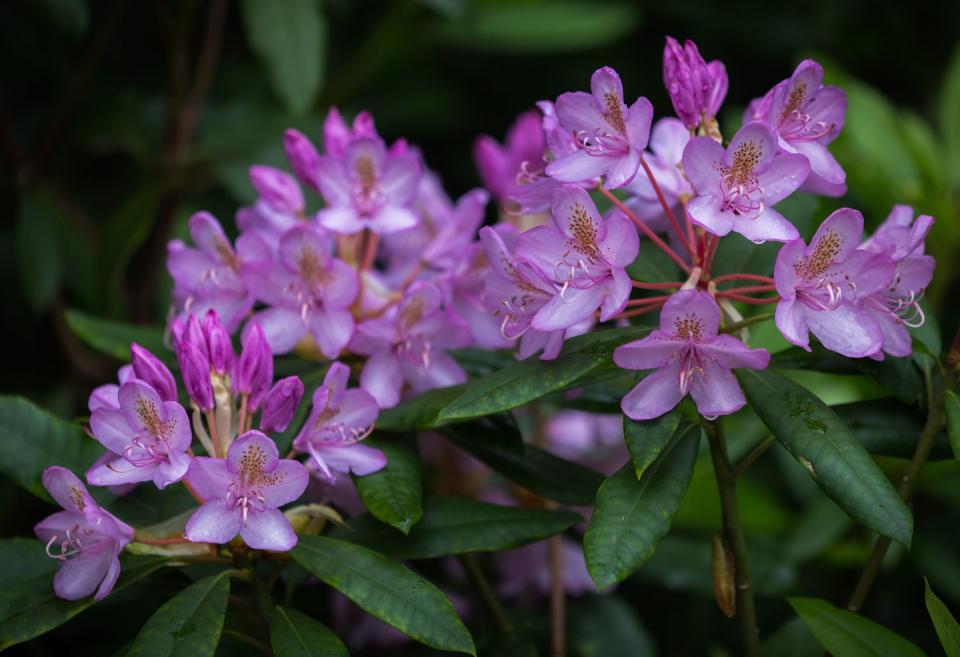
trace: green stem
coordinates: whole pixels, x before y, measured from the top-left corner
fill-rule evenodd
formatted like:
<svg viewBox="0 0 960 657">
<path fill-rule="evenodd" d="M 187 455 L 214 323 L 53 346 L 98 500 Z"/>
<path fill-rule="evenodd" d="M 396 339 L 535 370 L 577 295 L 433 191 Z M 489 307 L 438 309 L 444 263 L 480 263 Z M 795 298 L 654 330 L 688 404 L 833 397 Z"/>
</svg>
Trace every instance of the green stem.
<svg viewBox="0 0 960 657">
<path fill-rule="evenodd" d="M 726 326 L 721 329 L 721 333 L 732 333 L 741 329 L 773 318 L 775 313 L 762 313 L 746 318 L 742 320 Z"/>
<path fill-rule="evenodd" d="M 484 574 L 475 554 L 468 553 L 460 556 L 459 560 L 464 569 L 469 580 L 501 631 L 508 632 L 512 630 L 512 626 L 506 614 L 500 605 L 489 582 Z"/>
<path fill-rule="evenodd" d="M 740 521 L 736 492 L 736 481 L 727 450 L 721 423 L 717 420 L 706 424 L 721 507 L 724 537 L 734 556 L 736 592 L 736 613 L 740 624 L 744 657 L 759 657 L 760 652 L 759 632 L 756 617 L 755 605 L 748 567 L 746 544 L 743 528 Z"/>
<path fill-rule="evenodd" d="M 775 442 L 775 438 L 771 435 L 764 439 L 741 461 L 732 473 L 734 479 L 738 478 Z"/>
</svg>

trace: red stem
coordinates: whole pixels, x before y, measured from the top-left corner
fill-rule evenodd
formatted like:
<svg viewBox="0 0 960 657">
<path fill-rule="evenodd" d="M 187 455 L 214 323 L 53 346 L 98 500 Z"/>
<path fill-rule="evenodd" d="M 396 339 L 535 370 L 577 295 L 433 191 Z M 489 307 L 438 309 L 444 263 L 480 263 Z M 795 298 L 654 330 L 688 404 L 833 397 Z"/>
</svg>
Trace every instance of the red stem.
<svg viewBox="0 0 960 657">
<path fill-rule="evenodd" d="M 717 297 L 730 299 L 731 300 L 749 304 L 760 305 L 780 302 L 780 297 L 755 298 L 744 296 L 728 291 L 722 291 L 717 294 Z"/>
<path fill-rule="evenodd" d="M 625 304 L 629 307 L 639 306 L 652 303 L 660 303 L 665 301 L 670 298 L 670 295 L 664 295 L 660 296 L 632 299 Z"/>
<path fill-rule="evenodd" d="M 687 239 L 690 245 L 695 245 L 695 232 L 693 222 L 688 210 L 688 200 L 684 199 L 682 203 L 684 210 L 684 215 L 687 234 Z"/>
<path fill-rule="evenodd" d="M 611 318 L 612 319 L 618 319 L 638 316 L 658 310 L 665 302 L 659 301 L 647 306 L 645 306 L 622 312 Z"/>
<path fill-rule="evenodd" d="M 713 260 L 716 253 L 720 238 L 719 236 L 710 236 L 708 239 L 706 253 L 704 260 L 703 268 L 707 275 L 709 275 Z"/>
<path fill-rule="evenodd" d="M 675 216 L 665 198 L 651 170 L 643 157 L 641 155 L 640 162 L 652 186 L 664 212 L 671 224 L 681 242 L 687 250 L 690 255 L 694 255 L 692 245 L 688 240 Z"/>
<path fill-rule="evenodd" d="M 135 542 L 151 545 L 160 546 L 182 544 L 190 542 L 185 538 L 181 536 L 180 537 L 164 538 L 148 538 L 141 535 L 135 535 Z"/>
<path fill-rule="evenodd" d="M 690 273 L 690 266 L 641 220 L 618 198 L 600 184 L 598 184 L 597 189 L 610 200 L 612 204 L 616 207 L 635 223 L 640 230 L 663 251 L 686 273 Z"/>
<path fill-rule="evenodd" d="M 725 274 L 712 279 L 714 283 L 718 284 L 722 282 L 739 280 L 756 281 L 771 284 L 775 281 L 770 277 L 752 274 L 742 273 L 735 273 L 733 274 Z"/>
<path fill-rule="evenodd" d="M 776 289 L 774 285 L 769 284 L 765 285 L 751 286 L 732 288 L 722 292 L 745 293 L 771 292 Z"/>
<path fill-rule="evenodd" d="M 683 282 L 650 283 L 648 283 L 632 280 L 632 286 L 639 289 L 654 290 L 664 290 L 683 287 Z"/>
</svg>

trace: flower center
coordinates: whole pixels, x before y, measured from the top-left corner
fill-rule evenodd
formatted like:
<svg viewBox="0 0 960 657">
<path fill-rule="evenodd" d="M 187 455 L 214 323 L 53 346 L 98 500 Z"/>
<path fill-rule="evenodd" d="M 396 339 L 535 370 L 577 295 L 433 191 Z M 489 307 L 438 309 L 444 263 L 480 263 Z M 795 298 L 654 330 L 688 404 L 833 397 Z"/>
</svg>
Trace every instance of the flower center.
<svg viewBox="0 0 960 657">
<path fill-rule="evenodd" d="M 92 552 L 108 545 L 110 541 L 90 527 L 81 527 L 78 523 L 65 530 L 63 537 L 57 534 L 52 536 L 46 545 L 46 554 L 50 557 L 61 561 L 65 561 L 84 552 Z M 58 546 L 59 551 L 55 551 L 54 546 Z"/>
</svg>

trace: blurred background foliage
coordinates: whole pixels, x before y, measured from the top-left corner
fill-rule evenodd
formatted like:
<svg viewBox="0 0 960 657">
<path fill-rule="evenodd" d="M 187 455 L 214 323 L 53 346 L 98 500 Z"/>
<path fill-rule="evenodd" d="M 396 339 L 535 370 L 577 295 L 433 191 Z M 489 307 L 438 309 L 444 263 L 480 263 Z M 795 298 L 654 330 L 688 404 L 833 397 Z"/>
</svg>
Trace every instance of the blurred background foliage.
<svg viewBox="0 0 960 657">
<path fill-rule="evenodd" d="M 4 360 L 3 393 L 19 393 L 68 418 L 84 414 L 88 389 L 112 377 L 116 364 L 78 340 L 64 318 L 67 308 L 130 323 L 159 326 L 167 313 L 169 284 L 164 265 L 166 240 L 183 235 L 189 214 L 207 208 L 229 227 L 236 208 L 254 197 L 245 172 L 252 162 L 283 166 L 282 130 L 294 126 L 318 138 L 324 113 L 335 104 L 348 116 L 369 108 L 386 139 L 405 137 L 420 148 L 453 197 L 479 184 L 470 151 L 478 132 L 502 136 L 516 115 L 540 99 L 586 87 L 591 71 L 608 64 L 621 72 L 628 98 L 646 94 L 661 117 L 671 109 L 659 75 L 664 34 L 695 39 L 707 59 L 722 59 L 731 77 L 722 123 L 728 136 L 739 124 L 746 103 L 789 75 L 800 58 L 814 56 L 850 97 L 846 128 L 832 149 L 847 170 L 850 192 L 843 200 L 820 200 L 806 220 L 812 228 L 836 206 L 861 208 L 870 227 L 880 223 L 894 203 L 906 203 L 938 219 L 928 246 L 940 263 L 928 299 L 948 342 L 960 318 L 957 258 L 960 253 L 960 3 L 864 1 L 791 3 L 691 0 L 685 2 L 441 0 L 379 2 L 358 0 L 155 0 L 7 0 L 0 5 L 0 233 Z M 576 655 L 644 655 L 651 636 L 664 654 L 702 654 L 735 635 L 710 600 L 709 556 L 699 532 L 716 530 L 718 515 L 709 464 L 702 462 L 671 536 L 645 568 L 606 603 L 574 602 Z M 848 592 L 870 544 L 781 450 L 770 450 L 740 489 L 760 596 L 812 593 L 839 601 Z M 950 604 L 960 604 L 960 562 L 955 547 L 960 498 L 955 463 L 940 462 L 925 471 L 915 514 L 922 533 L 901 568 L 881 579 L 870 615 L 935 653 L 918 575 L 925 574 Z M 43 508 L 5 480 L 0 485 L 2 535 L 28 533 Z M 878 395 L 874 385 L 811 375 L 804 382 L 834 404 Z M 764 438 L 765 429 L 750 415 L 731 434 L 737 456 Z M 765 628 L 789 616 L 787 603 L 767 600 L 759 620 Z M 789 625 L 769 654 L 787 655 L 802 645 Z M 903 461 L 888 459 L 891 474 Z"/>
</svg>

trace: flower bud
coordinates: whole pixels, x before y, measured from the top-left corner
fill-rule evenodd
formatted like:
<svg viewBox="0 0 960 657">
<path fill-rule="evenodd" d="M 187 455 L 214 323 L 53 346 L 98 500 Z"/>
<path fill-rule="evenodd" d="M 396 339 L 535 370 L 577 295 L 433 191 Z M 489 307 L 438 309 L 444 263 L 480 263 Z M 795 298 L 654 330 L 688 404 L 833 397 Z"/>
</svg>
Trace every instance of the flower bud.
<svg viewBox="0 0 960 657">
<path fill-rule="evenodd" d="M 304 210 L 304 200 L 302 192 L 294 177 L 283 171 L 269 166 L 255 165 L 250 167 L 249 172 L 251 181 L 261 198 L 271 207 L 281 212 L 297 214 Z"/>
<path fill-rule="evenodd" d="M 273 376 L 273 358 L 269 345 L 259 324 L 254 322 L 244 337 L 242 350 L 235 373 L 235 387 L 238 392 L 249 395 L 249 408 L 251 412 L 255 411 L 259 406 L 271 383 Z"/>
<path fill-rule="evenodd" d="M 198 318 L 194 315 L 190 315 L 186 323 L 186 327 L 182 333 L 180 340 L 180 345 L 188 343 L 193 345 L 203 356 L 207 360 L 209 366 L 209 352 L 207 343 L 206 334 Z"/>
<path fill-rule="evenodd" d="M 693 129 L 715 117 L 725 97 L 729 85 L 724 65 L 720 61 L 705 62 L 694 43 L 688 39 L 682 48 L 677 41 L 671 37 L 667 37 L 663 60 L 663 76 L 665 85 L 677 115 L 689 129 Z"/>
<path fill-rule="evenodd" d="M 149 351 L 136 343 L 131 343 L 131 364 L 136 377 L 151 385 L 164 401 L 177 401 L 177 391 L 175 379 L 167 366 Z"/>
<path fill-rule="evenodd" d="M 344 156 L 346 147 L 350 140 L 352 133 L 336 107 L 331 107 L 325 119 L 323 126 L 323 138 L 325 153 L 332 157 L 339 158 Z"/>
<path fill-rule="evenodd" d="M 211 308 L 205 316 L 203 327 L 208 348 L 211 369 L 218 374 L 223 375 L 232 370 L 235 357 L 230 336 L 220 321 L 219 314 Z"/>
<path fill-rule="evenodd" d="M 287 428 L 295 413 L 304 392 L 304 385 L 298 376 L 290 376 L 279 381 L 272 387 L 263 399 L 260 428 L 264 433 L 281 432 Z"/>
<path fill-rule="evenodd" d="M 284 143 L 286 154 L 295 175 L 306 185 L 319 193 L 319 186 L 317 182 L 317 172 L 320 165 L 320 156 L 312 142 L 304 135 L 295 129 L 288 129 L 284 136 Z"/>
<path fill-rule="evenodd" d="M 722 538 L 718 535 L 714 535 L 712 539 L 711 552 L 711 566 L 712 582 L 715 599 L 722 612 L 730 619 L 736 614 L 736 602 L 735 569 L 733 557 Z"/>
<path fill-rule="evenodd" d="M 214 401 L 210 373 L 209 359 L 192 343 L 188 341 L 182 341 L 177 352 L 178 360 L 184 385 L 189 395 L 201 410 L 205 412 L 213 410 L 214 406 Z"/>
</svg>

